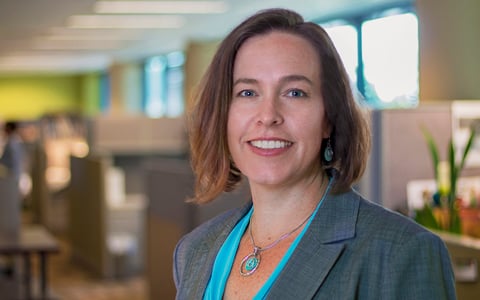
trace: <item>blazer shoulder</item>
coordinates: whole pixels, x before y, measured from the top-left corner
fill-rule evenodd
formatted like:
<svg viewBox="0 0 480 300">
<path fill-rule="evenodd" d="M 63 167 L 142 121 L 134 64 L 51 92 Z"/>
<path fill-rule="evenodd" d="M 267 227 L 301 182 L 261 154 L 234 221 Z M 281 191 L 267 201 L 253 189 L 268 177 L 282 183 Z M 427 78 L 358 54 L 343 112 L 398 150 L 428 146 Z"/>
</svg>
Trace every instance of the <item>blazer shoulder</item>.
<svg viewBox="0 0 480 300">
<path fill-rule="evenodd" d="M 203 223 L 182 237 L 176 245 L 175 253 L 176 257 L 189 257 L 189 252 L 196 251 L 201 247 L 204 247 L 209 245 L 223 233 L 229 233 L 250 206 L 252 205 L 250 204 L 245 205 L 245 206 L 228 210 Z"/>
<path fill-rule="evenodd" d="M 430 240 L 440 239 L 439 237 L 407 216 L 391 210 L 375 203 L 369 201 L 360 196 L 359 197 L 360 204 L 359 207 L 359 215 L 357 227 L 360 230 L 369 230 L 376 231 L 380 237 L 386 238 L 392 241 L 401 243 L 415 236 L 422 236 Z"/>
</svg>

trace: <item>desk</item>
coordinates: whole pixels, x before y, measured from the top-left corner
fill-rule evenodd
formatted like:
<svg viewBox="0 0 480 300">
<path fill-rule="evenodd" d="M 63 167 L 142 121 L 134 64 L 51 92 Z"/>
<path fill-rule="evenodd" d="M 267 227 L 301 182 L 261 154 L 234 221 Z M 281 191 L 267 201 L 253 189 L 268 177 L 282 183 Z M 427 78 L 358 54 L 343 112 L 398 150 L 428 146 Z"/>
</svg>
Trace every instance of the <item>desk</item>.
<svg viewBox="0 0 480 300">
<path fill-rule="evenodd" d="M 37 254 L 39 257 L 40 270 L 39 268 L 40 287 L 41 299 L 47 299 L 48 287 L 48 275 L 47 270 L 48 264 L 47 259 L 49 254 L 58 253 L 60 249 L 59 243 L 57 241 L 46 229 L 40 226 L 25 226 L 20 229 L 18 236 L 10 236 L 0 233 L 0 255 L 17 255 L 23 257 L 24 265 L 25 280 L 24 285 L 25 291 L 24 295 L 26 299 L 31 299 L 32 295 L 32 284 L 31 280 L 32 276 L 31 259 L 33 255 Z"/>
</svg>

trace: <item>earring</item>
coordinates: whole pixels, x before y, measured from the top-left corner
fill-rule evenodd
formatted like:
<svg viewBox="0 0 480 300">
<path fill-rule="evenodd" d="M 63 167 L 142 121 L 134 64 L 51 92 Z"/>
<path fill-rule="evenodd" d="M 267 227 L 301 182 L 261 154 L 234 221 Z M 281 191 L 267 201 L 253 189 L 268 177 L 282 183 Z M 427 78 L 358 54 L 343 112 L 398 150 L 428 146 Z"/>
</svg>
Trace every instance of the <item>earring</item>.
<svg viewBox="0 0 480 300">
<path fill-rule="evenodd" d="M 333 156 L 334 154 L 333 150 L 331 146 L 330 138 L 328 138 L 326 148 L 325 146 L 324 154 L 324 158 L 327 163 L 329 163 L 333 160 Z"/>
</svg>

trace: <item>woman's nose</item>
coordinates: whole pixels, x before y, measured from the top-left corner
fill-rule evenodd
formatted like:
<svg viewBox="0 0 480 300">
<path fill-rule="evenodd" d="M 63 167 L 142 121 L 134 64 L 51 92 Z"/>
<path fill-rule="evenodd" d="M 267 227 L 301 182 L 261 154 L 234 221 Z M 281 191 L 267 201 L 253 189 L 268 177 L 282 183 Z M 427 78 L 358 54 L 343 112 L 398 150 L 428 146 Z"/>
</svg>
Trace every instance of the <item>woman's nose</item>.
<svg viewBox="0 0 480 300">
<path fill-rule="evenodd" d="M 269 126 L 282 124 L 284 120 L 278 101 L 272 97 L 270 97 L 262 100 L 259 106 L 259 110 L 258 115 L 257 124 L 262 125 Z"/>
</svg>

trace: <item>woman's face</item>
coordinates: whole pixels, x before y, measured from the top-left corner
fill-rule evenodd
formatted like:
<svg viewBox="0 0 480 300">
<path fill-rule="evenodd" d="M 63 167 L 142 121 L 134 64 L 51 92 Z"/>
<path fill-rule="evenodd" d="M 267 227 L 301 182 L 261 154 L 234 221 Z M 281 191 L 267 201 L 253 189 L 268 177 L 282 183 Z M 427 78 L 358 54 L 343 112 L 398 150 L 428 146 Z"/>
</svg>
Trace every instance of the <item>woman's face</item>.
<svg viewBox="0 0 480 300">
<path fill-rule="evenodd" d="M 321 171 L 319 155 L 322 139 L 329 136 L 330 129 L 325 118 L 324 107 L 321 91 L 319 59 L 311 44 L 305 38 L 289 33 L 273 32 L 250 38 L 239 49 L 234 66 L 233 81 L 233 95 L 228 117 L 227 132 L 229 150 L 236 165 L 249 180 L 250 184 L 285 187 L 310 179 Z"/>
</svg>

